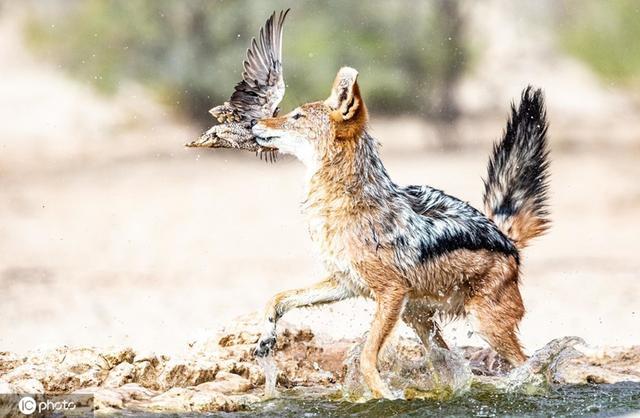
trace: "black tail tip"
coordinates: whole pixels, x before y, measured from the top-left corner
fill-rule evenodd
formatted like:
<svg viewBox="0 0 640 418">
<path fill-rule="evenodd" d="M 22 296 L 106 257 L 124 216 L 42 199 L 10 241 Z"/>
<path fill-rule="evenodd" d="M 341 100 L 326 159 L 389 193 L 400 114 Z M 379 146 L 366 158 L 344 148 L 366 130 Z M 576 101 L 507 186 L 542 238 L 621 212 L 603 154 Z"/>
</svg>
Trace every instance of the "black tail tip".
<svg viewBox="0 0 640 418">
<path fill-rule="evenodd" d="M 545 119 L 546 117 L 544 93 L 543 93 L 542 89 L 529 85 L 521 92 L 521 99 L 517 111 L 517 113 L 523 116 L 528 116 L 532 119 Z"/>
<path fill-rule="evenodd" d="M 522 90 L 521 98 L 523 101 L 534 102 L 543 101 L 543 93 L 542 89 L 533 86 L 529 84 Z"/>
</svg>

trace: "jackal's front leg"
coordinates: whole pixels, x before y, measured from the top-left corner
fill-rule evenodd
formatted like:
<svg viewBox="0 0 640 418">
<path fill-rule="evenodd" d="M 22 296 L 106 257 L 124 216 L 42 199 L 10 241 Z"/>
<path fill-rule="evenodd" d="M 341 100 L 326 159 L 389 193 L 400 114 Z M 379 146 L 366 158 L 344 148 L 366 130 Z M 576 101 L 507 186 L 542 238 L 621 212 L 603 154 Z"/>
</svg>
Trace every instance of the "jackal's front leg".
<svg viewBox="0 0 640 418">
<path fill-rule="evenodd" d="M 277 294 L 270 300 L 266 308 L 264 322 L 264 330 L 254 350 L 254 354 L 259 357 L 264 357 L 268 355 L 275 345 L 276 339 L 276 323 L 286 312 L 292 309 L 330 303 L 342 300 L 354 296 L 351 291 L 339 283 L 335 276 L 330 277 L 312 286 L 305 288 L 285 291 Z"/>
</svg>

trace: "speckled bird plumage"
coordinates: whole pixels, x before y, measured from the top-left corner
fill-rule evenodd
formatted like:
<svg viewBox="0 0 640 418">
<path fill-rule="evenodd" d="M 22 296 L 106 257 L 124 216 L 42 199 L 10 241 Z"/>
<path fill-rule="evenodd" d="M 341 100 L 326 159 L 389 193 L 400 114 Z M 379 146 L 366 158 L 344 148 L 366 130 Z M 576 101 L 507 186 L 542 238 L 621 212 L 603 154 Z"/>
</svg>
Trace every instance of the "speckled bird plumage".
<svg viewBox="0 0 640 418">
<path fill-rule="evenodd" d="M 186 145 L 191 147 L 235 148 L 259 152 L 269 150 L 257 144 L 250 129 L 256 121 L 262 118 L 277 116 L 279 104 L 284 96 L 285 90 L 282 67 L 282 31 L 284 22 L 289 10 L 273 13 L 261 29 L 258 38 L 253 38 L 243 63 L 242 79 L 235 87 L 234 91 L 229 100 L 223 104 L 213 108 L 209 111 L 220 124 L 214 126 L 205 132 L 201 137 Z"/>
</svg>

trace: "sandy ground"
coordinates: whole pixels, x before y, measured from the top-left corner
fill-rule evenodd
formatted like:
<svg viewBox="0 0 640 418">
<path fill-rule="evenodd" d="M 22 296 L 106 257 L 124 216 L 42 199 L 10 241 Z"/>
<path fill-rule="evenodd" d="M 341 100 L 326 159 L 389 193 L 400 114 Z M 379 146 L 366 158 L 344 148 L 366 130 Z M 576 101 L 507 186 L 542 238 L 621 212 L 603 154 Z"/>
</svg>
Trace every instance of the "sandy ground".
<svg viewBox="0 0 640 418">
<path fill-rule="evenodd" d="M 301 198 L 303 168 L 288 159 L 269 166 L 248 154 L 186 150 L 180 146 L 196 134 L 133 87 L 125 88 L 117 97 L 107 99 L 65 77 L 60 70 L 25 54 L 9 22 L 0 22 L 0 84 L 0 256 L 0 350 L 22 351 L 38 346 L 131 344 L 138 348 L 166 352 L 183 347 L 190 340 L 206 334 L 237 315 L 259 310 L 275 291 L 310 284 L 322 277 L 298 207 Z M 557 336 L 579 335 L 594 345 L 627 345 L 640 343 L 640 243 L 640 155 L 638 138 L 629 146 L 626 139 L 609 148 L 607 138 L 595 146 L 559 145 L 564 136 L 554 128 L 553 119 L 562 119 L 559 111 L 551 114 L 553 151 L 551 202 L 554 224 L 551 232 L 525 251 L 522 291 L 528 311 L 520 332 L 529 352 Z M 415 120 L 401 119 L 390 121 L 375 119 L 372 132 L 382 141 L 385 164 L 398 182 L 434 185 L 478 205 L 491 138 L 498 135 L 502 122 L 480 129 L 468 126 L 479 139 L 475 147 L 450 154 L 419 145 L 432 132 Z M 286 319 L 333 333 L 358 334 L 366 330 L 372 308 L 367 301 L 348 301 L 330 307 L 289 314 Z M 466 324 L 449 324 L 446 337 L 460 344 L 468 343 Z"/>
</svg>

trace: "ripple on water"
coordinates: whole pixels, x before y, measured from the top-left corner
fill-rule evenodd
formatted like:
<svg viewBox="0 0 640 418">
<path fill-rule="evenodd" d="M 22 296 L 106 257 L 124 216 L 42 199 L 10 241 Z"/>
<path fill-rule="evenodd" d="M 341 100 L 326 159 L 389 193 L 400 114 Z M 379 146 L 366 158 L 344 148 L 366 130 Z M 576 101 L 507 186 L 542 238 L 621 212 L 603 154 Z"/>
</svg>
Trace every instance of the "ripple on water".
<svg viewBox="0 0 640 418">
<path fill-rule="evenodd" d="M 391 341 L 380 356 L 381 374 L 395 395 L 405 399 L 391 400 L 372 400 L 359 372 L 359 359 L 363 343 L 356 344 L 347 356 L 345 381 L 339 394 L 332 397 L 326 390 L 313 392 L 310 388 L 284 391 L 277 398 L 259 403 L 246 412 L 233 414 L 238 416 L 325 417 L 360 416 L 369 417 L 406 416 L 517 416 L 528 417 L 551 416 L 611 416 L 640 412 L 640 383 L 627 382 L 602 385 L 559 385 L 558 370 L 578 353 L 574 347 L 585 342 L 572 336 L 552 341 L 534 354 L 524 365 L 500 376 L 485 378 L 473 375 L 468 361 L 457 351 L 431 349 L 429 356 L 419 343 Z M 275 397 L 275 387 L 277 372 L 274 360 L 272 356 L 261 360 L 261 365 L 265 370 L 267 399 Z"/>
<path fill-rule="evenodd" d="M 446 416 L 450 417 L 491 416 L 543 417 L 552 416 L 562 417 L 592 416 L 616 416 L 640 411 L 640 383 L 627 382 L 608 385 L 581 385 L 563 386 L 551 389 L 543 395 L 534 395 L 518 392 L 510 392 L 486 385 L 474 385 L 463 394 L 455 395 L 447 399 L 383 400 L 376 400 L 360 403 L 341 401 L 334 402 L 323 399 L 290 398 L 285 392 L 280 398 L 261 403 L 248 412 L 231 414 L 235 416 L 324 417 L 338 417 L 355 416 L 368 417 L 409 416 Z"/>
</svg>

